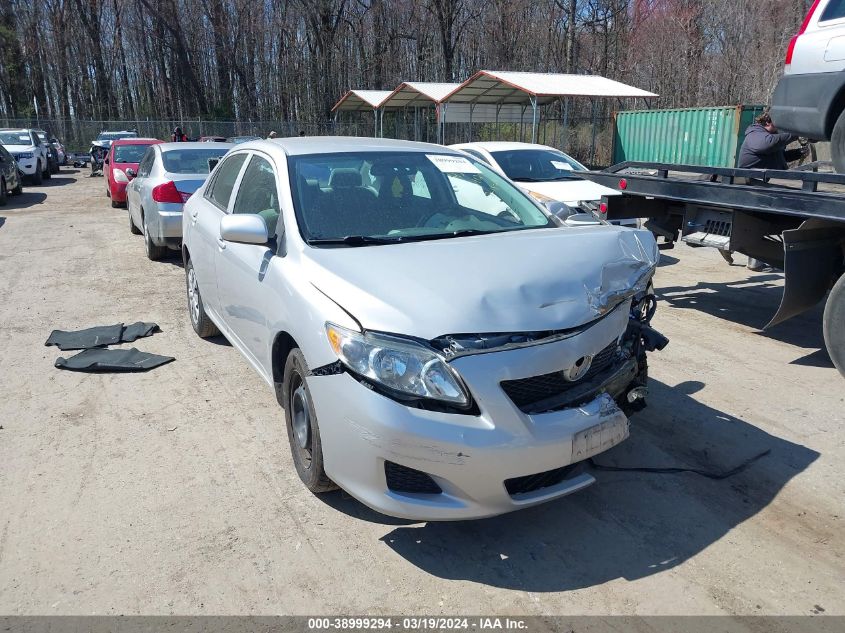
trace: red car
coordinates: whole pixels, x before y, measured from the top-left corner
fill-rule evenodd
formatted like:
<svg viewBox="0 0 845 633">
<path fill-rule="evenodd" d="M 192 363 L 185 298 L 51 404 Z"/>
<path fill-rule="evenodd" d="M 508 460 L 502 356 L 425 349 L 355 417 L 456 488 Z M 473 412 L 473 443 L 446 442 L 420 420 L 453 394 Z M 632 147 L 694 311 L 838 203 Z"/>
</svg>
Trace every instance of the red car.
<svg viewBox="0 0 845 633">
<path fill-rule="evenodd" d="M 130 180 L 125 171 L 130 168 L 137 172 L 142 158 L 150 145 L 162 143 L 161 140 L 149 138 L 127 138 L 113 141 L 106 157 L 104 170 L 107 182 L 107 194 L 111 199 L 111 206 L 115 208 L 126 207 L 126 187 Z"/>
</svg>

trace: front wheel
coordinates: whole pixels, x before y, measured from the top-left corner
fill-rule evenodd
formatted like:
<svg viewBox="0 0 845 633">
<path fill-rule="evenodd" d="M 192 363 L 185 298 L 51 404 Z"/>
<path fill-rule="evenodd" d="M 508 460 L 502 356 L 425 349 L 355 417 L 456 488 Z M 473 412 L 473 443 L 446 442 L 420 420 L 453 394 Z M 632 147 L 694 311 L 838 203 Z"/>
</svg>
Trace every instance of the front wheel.
<svg viewBox="0 0 845 633">
<path fill-rule="evenodd" d="M 0 206 L 5 206 L 7 202 L 8 192 L 7 194 L 6 183 L 4 179 L 0 179 Z"/>
<path fill-rule="evenodd" d="M 321 436 L 316 413 L 306 379 L 309 374 L 304 356 L 298 348 L 294 348 L 289 354 L 285 364 L 283 384 L 283 398 L 285 418 L 291 453 L 298 476 L 309 490 L 314 493 L 328 492 L 338 487 L 329 479 L 324 470 Z"/>
<path fill-rule="evenodd" d="M 845 377 L 845 274 L 843 274 L 833 287 L 827 299 L 823 317 L 823 331 L 827 350 L 834 364 L 841 374 Z"/>
<path fill-rule="evenodd" d="M 32 181 L 35 186 L 41 185 L 43 181 L 43 173 L 40 161 L 36 165 L 36 169 L 32 176 Z"/>
<path fill-rule="evenodd" d="M 21 195 L 23 190 L 22 185 L 22 177 L 19 173 L 17 181 L 17 186 L 11 190 L 11 192 L 14 196 Z"/>
<path fill-rule="evenodd" d="M 129 211 L 128 209 L 129 227 L 130 233 L 134 235 L 140 235 L 141 231 L 137 227 L 134 222 L 132 218 L 131 208 Z"/>
<path fill-rule="evenodd" d="M 206 314 L 200 293 L 197 279 L 192 260 L 189 258 L 185 266 L 186 278 L 186 285 L 189 313 L 192 326 L 198 336 L 202 338 L 207 338 L 221 334 L 219 330 Z"/>
</svg>

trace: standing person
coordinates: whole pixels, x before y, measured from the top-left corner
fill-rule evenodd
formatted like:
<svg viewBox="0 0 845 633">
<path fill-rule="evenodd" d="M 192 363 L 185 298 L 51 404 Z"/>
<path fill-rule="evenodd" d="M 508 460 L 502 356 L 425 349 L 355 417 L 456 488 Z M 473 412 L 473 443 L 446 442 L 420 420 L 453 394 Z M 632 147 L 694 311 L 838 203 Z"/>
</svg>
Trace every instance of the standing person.
<svg viewBox="0 0 845 633">
<path fill-rule="evenodd" d="M 788 162 L 800 159 L 808 153 L 809 149 L 804 147 L 786 151 L 786 146 L 798 139 L 796 135 L 778 131 L 769 114 L 766 112 L 757 118 L 755 123 L 748 127 L 745 132 L 745 138 L 741 147 L 737 167 L 743 169 L 761 169 L 784 170 L 788 169 Z M 759 260 L 748 257 L 747 269 L 758 272 L 765 268 L 765 264 Z M 723 252 L 723 256 L 730 264 L 732 260 L 729 253 L 726 257 Z"/>
<path fill-rule="evenodd" d="M 277 138 L 277 132 L 274 130 L 269 132 L 267 139 L 273 139 Z"/>
<path fill-rule="evenodd" d="M 181 127 L 177 126 L 174 130 L 171 136 L 171 142 L 187 142 L 188 138 L 183 132 Z"/>
</svg>

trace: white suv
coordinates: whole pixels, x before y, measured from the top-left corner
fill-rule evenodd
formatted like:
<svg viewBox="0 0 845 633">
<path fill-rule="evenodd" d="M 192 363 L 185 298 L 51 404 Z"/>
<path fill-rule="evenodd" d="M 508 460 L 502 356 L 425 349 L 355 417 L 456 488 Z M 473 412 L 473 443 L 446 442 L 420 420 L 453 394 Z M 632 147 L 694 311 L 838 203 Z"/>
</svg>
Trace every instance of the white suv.
<svg viewBox="0 0 845 633">
<path fill-rule="evenodd" d="M 772 99 L 771 117 L 779 128 L 816 140 L 830 140 L 832 156 L 837 171 L 845 174 L 845 73 L 845 0 L 815 0 L 796 35 L 790 41 L 786 54 L 784 75 L 778 84 Z"/>
<path fill-rule="evenodd" d="M 31 129 L 0 129 L 0 141 L 6 149 L 16 159 L 20 172 L 29 178 L 34 185 L 40 185 L 43 179 L 51 178 L 48 150 L 39 138 L 35 131 Z"/>
</svg>

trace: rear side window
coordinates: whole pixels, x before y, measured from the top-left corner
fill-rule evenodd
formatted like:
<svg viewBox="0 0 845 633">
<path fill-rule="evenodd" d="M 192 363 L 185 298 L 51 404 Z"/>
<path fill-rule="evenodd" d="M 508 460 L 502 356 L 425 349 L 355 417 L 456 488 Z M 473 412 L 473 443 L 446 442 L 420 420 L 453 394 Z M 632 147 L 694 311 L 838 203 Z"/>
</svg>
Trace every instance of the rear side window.
<svg viewBox="0 0 845 633">
<path fill-rule="evenodd" d="M 227 209 L 234 185 L 237 179 L 247 155 L 243 152 L 229 157 L 216 167 L 215 178 L 210 190 L 205 196 L 223 210 Z"/>
<path fill-rule="evenodd" d="M 819 20 L 821 22 L 838 19 L 845 17 L 845 0 L 831 0 L 824 9 Z"/>
<path fill-rule="evenodd" d="M 139 176 L 144 177 L 148 176 L 153 166 L 155 155 L 155 151 L 153 147 L 149 146 L 144 155 L 139 165 L 138 174 Z"/>
</svg>

